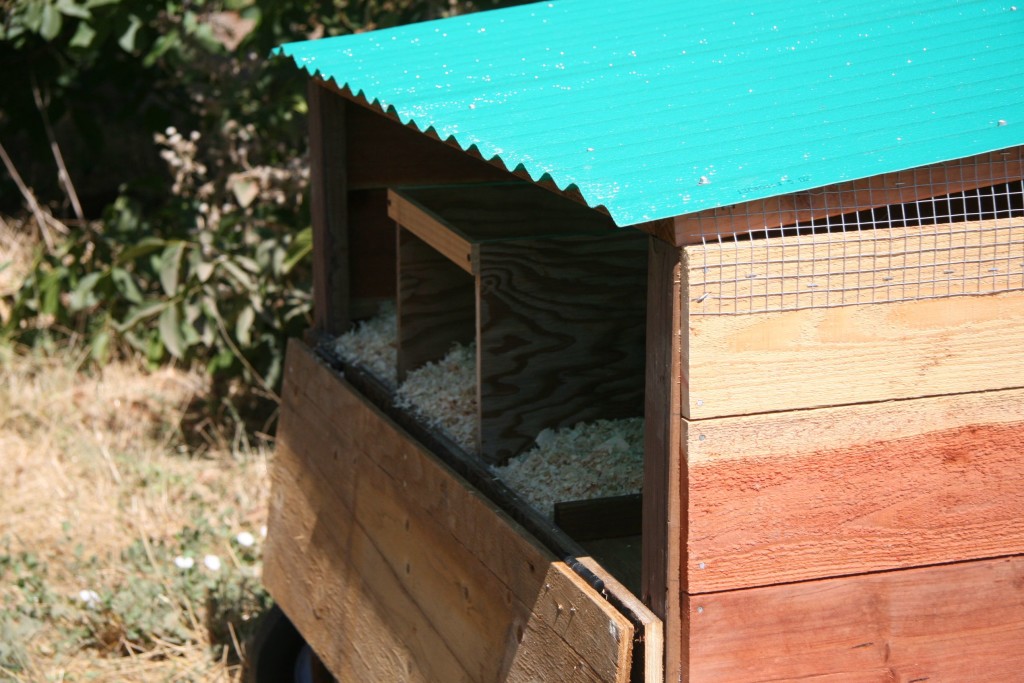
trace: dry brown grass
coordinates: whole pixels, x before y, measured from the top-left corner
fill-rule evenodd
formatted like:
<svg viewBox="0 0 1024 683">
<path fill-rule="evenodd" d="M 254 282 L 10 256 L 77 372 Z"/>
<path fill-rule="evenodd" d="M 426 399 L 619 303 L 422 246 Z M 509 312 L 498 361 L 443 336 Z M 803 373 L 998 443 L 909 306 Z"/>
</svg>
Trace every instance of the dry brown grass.
<svg viewBox="0 0 1024 683">
<path fill-rule="evenodd" d="M 214 641 L 204 617 L 205 605 L 180 593 L 182 580 L 213 581 L 199 564 L 187 576 L 166 558 L 182 545 L 182 530 L 202 523 L 207 531 L 196 535 L 192 546 L 224 559 L 218 580 L 258 569 L 258 557 L 238 558 L 259 551 L 240 547 L 233 541 L 236 532 L 251 531 L 259 541 L 267 497 L 266 445 L 243 452 L 208 451 L 200 458 L 187 452 L 179 425 L 188 403 L 206 387 L 201 376 L 171 368 L 150 372 L 130 363 L 114 364 L 94 374 L 83 374 L 73 351 L 51 356 L 0 349 L 0 628 L 8 628 L 7 659 L 0 644 L 0 681 L 236 681 L 241 646 Z M 140 568 L 161 593 L 157 598 L 182 606 L 186 628 L 184 637 L 146 643 L 132 637 L 125 625 L 124 610 L 109 608 L 109 602 L 139 583 Z M 78 596 L 85 589 L 104 596 L 104 607 L 90 609 Z M 144 549 L 149 562 L 125 561 L 131 547 Z"/>
</svg>

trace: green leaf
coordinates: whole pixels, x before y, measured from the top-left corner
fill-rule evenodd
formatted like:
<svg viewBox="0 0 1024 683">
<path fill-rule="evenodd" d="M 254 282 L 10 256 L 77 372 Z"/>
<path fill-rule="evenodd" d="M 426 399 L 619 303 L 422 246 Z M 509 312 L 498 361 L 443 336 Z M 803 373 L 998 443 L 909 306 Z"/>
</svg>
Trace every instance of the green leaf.
<svg viewBox="0 0 1024 683">
<path fill-rule="evenodd" d="M 115 324 L 115 329 L 122 333 L 130 330 L 140 323 L 158 314 L 168 306 L 168 302 L 162 301 L 157 301 L 135 307 L 130 312 L 129 316 L 124 320 Z"/>
<path fill-rule="evenodd" d="M 239 254 L 233 256 L 234 261 L 250 273 L 257 274 L 262 270 L 259 264 L 252 258 Z"/>
<path fill-rule="evenodd" d="M 62 17 L 56 6 L 47 2 L 42 9 L 42 13 L 39 33 L 46 41 L 51 41 L 59 35 L 62 25 Z"/>
<path fill-rule="evenodd" d="M 251 333 L 251 329 L 255 319 L 255 309 L 251 306 L 245 306 L 236 318 L 235 329 L 235 336 L 241 346 L 246 347 L 250 346 L 252 341 Z"/>
<path fill-rule="evenodd" d="M 94 291 L 97 284 L 105 274 L 101 272 L 94 272 L 88 274 L 80 280 L 74 290 L 70 293 L 69 300 L 69 306 L 71 311 L 75 312 L 90 308 L 98 304 L 98 299 Z"/>
<path fill-rule="evenodd" d="M 142 293 L 131 274 L 122 268 L 114 267 L 111 272 L 111 277 L 117 289 L 126 300 L 134 304 L 140 304 L 144 301 Z"/>
<path fill-rule="evenodd" d="M 148 54 L 144 57 L 143 64 L 145 67 L 149 67 L 156 63 L 162 56 L 171 50 L 180 46 L 182 43 L 178 30 L 172 30 L 167 33 L 157 38 Z"/>
<path fill-rule="evenodd" d="M 160 258 L 160 270 L 159 274 L 161 285 L 165 293 L 169 296 L 173 296 L 177 293 L 181 263 L 184 252 L 184 244 L 180 242 L 176 242 L 167 246 Z"/>
<path fill-rule="evenodd" d="M 225 260 L 219 264 L 241 287 L 247 290 L 253 290 L 255 286 L 253 281 L 247 273 L 235 263 L 231 260 Z"/>
<path fill-rule="evenodd" d="M 90 48 L 96 35 L 96 31 L 87 23 L 83 21 L 78 23 L 75 33 L 69 43 L 70 47 L 85 48 Z"/>
<path fill-rule="evenodd" d="M 161 314 L 159 320 L 158 327 L 160 334 L 161 340 L 166 348 L 175 358 L 183 358 L 185 344 L 181 333 L 179 312 L 176 305 L 172 304 L 166 307 Z"/>
<path fill-rule="evenodd" d="M 116 264 L 122 266 L 144 256 L 166 247 L 168 243 L 163 239 L 155 237 L 145 237 L 134 245 L 126 249 L 117 257 Z"/>
<path fill-rule="evenodd" d="M 93 335 L 90 345 L 90 355 L 95 362 L 101 365 L 105 365 L 108 361 L 110 356 L 109 350 L 110 344 L 110 335 L 106 328 Z"/>
<path fill-rule="evenodd" d="M 76 4 L 73 0 L 58 0 L 56 5 L 61 14 L 71 17 L 75 17 L 83 19 L 91 19 L 91 14 L 88 9 L 84 6 Z"/>
<path fill-rule="evenodd" d="M 311 253 L 313 244 L 311 227 L 307 227 L 296 234 L 288 249 L 287 257 L 283 265 L 283 273 L 288 274 Z"/>
<path fill-rule="evenodd" d="M 58 311 L 60 307 L 60 295 L 62 291 L 62 282 L 67 273 L 66 269 L 62 267 L 53 270 L 46 274 L 39 283 L 39 288 L 42 300 L 39 313 L 50 315 L 55 315 Z"/>
<path fill-rule="evenodd" d="M 121 36 L 117 42 L 123 50 L 130 53 L 135 51 L 135 44 L 138 31 L 142 25 L 142 21 L 135 15 L 129 16 L 129 26 Z"/>
</svg>

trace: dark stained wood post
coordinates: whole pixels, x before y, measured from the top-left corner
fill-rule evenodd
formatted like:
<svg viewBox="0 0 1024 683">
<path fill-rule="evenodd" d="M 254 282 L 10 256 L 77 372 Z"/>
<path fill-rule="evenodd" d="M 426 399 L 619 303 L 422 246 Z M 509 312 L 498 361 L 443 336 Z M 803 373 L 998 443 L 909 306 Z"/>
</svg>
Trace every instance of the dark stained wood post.
<svg viewBox="0 0 1024 683">
<path fill-rule="evenodd" d="M 644 473 L 643 496 L 642 577 L 641 591 L 644 603 L 665 623 L 665 681 L 679 682 L 687 669 L 688 637 L 682 599 L 686 591 L 681 553 L 686 546 L 687 510 L 684 497 L 686 468 L 682 466 L 681 371 L 682 345 L 685 341 L 681 249 L 652 236 L 649 241 L 647 305 Z"/>
<path fill-rule="evenodd" d="M 313 260 L 315 332 L 335 335 L 345 330 L 350 323 L 349 300 L 349 255 L 345 126 L 346 101 L 315 79 L 310 81 L 308 90 L 310 159 L 311 169 L 311 207 L 314 248 Z"/>
</svg>

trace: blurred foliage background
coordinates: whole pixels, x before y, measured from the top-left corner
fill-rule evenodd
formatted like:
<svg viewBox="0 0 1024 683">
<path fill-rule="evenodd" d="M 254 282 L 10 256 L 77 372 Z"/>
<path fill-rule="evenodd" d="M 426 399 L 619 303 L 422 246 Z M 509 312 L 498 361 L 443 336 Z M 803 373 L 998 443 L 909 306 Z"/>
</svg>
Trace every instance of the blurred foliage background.
<svg viewBox="0 0 1024 683">
<path fill-rule="evenodd" d="M 361 31 L 512 3 L 483 0 L 0 0 L 0 214 L 13 229 L 38 231 L 39 245 L 26 277 L 14 291 L 0 294 L 0 344 L 40 347 L 71 343 L 86 348 L 93 364 L 128 354 L 142 354 L 152 365 L 173 360 L 207 367 L 223 400 L 241 387 L 271 400 L 279 382 L 285 339 L 300 334 L 310 321 L 311 279 L 308 265 L 311 246 L 307 192 L 309 178 L 305 140 L 305 77 L 287 60 L 269 57 L 273 47 L 284 42 Z"/>
</svg>

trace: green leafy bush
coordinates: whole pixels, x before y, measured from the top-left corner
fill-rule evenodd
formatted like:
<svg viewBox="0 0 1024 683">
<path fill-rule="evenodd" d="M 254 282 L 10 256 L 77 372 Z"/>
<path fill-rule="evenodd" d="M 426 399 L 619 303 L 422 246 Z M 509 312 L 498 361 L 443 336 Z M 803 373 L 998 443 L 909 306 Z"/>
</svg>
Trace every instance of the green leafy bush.
<svg viewBox="0 0 1024 683">
<path fill-rule="evenodd" d="M 367 29 L 450 14 L 471 8 L 473 3 L 450 0 L 161 0 L 14 0 L 0 23 L 0 65 L 20 78 L 0 89 L 0 139 L 11 149 L 15 164 L 43 202 L 66 214 L 80 201 L 87 215 L 51 250 L 40 250 L 21 289 L 0 306 L 0 338 L 26 344 L 85 343 L 97 364 L 131 348 L 157 363 L 170 358 L 204 363 L 222 378 L 237 378 L 272 391 L 279 380 L 285 338 L 299 334 L 309 323 L 311 234 L 305 193 L 308 181 L 305 145 L 305 78 L 290 63 L 267 57 L 272 47 L 286 41 Z M 23 201 L 10 184 L 0 184 L 0 211 Z"/>
</svg>

